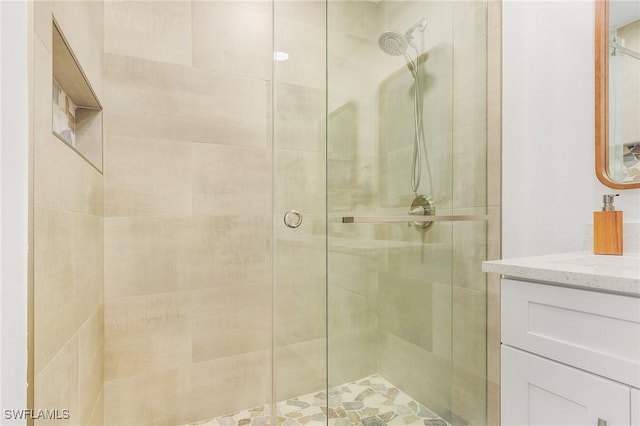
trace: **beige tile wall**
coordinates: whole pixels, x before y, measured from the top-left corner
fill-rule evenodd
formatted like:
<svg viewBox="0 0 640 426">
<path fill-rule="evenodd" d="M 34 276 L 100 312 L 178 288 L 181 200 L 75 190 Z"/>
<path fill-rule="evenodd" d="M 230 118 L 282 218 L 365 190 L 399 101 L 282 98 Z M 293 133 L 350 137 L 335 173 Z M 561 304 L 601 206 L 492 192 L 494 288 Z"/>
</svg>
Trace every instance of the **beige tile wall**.
<svg viewBox="0 0 640 426">
<path fill-rule="evenodd" d="M 368 212 L 377 204 L 377 154 L 371 141 L 375 138 L 375 94 L 370 89 L 377 79 L 378 68 L 370 66 L 377 50 L 378 5 L 372 2 L 357 1 L 353 2 L 329 2 L 328 7 L 328 82 L 327 197 L 329 217 L 361 211 Z M 328 235 L 328 380 L 330 388 L 377 372 L 378 311 L 377 306 L 379 282 L 377 271 L 377 259 L 382 247 L 371 241 L 373 226 L 345 226 L 331 219 Z"/>
<path fill-rule="evenodd" d="M 103 280 L 103 175 L 51 133 L 52 116 L 51 98 L 52 88 L 52 17 L 56 20 L 99 99 L 103 98 L 102 79 L 102 2 L 52 2 L 38 1 L 34 6 L 33 98 L 34 106 L 33 129 L 34 165 L 34 366 L 34 409 L 69 409 L 70 419 L 54 421 L 61 424 L 103 425 Z M 35 424 L 47 424 L 46 420 L 36 420 Z"/>
<path fill-rule="evenodd" d="M 379 249 L 372 249 L 364 244 L 354 247 L 351 243 L 355 238 L 330 237 L 329 241 L 328 310 L 328 378 L 330 388 L 370 375 L 377 372 L 377 356 L 376 352 L 378 319 L 377 305 L 378 291 L 377 265 L 375 261 L 375 254 Z"/>
<path fill-rule="evenodd" d="M 271 9 L 243 2 L 106 2 L 105 6 L 105 386 L 105 424 L 185 424 L 270 402 L 271 287 L 268 251 L 270 247 L 270 59 Z"/>
<path fill-rule="evenodd" d="M 267 2 L 111 2 L 105 5 L 105 85 L 107 89 L 105 121 L 105 297 L 105 407 L 107 424 L 185 423 L 204 419 L 271 402 L 271 343 L 275 332 L 275 396 L 280 399 L 322 389 L 325 375 L 324 230 L 325 157 L 324 138 L 324 20 L 317 15 L 324 10 L 321 2 L 277 2 L 277 48 L 288 51 L 291 59 L 276 68 L 275 163 L 275 217 L 271 213 L 271 4 Z M 296 232 L 283 227 L 281 214 L 294 207 L 304 213 L 304 223 Z M 272 295 L 272 255 L 275 268 L 275 282 Z M 271 225 L 276 229 L 273 256 Z M 272 298 L 276 311 L 272 328 Z M 152 386 L 153 398 L 144 390 Z"/>
</svg>

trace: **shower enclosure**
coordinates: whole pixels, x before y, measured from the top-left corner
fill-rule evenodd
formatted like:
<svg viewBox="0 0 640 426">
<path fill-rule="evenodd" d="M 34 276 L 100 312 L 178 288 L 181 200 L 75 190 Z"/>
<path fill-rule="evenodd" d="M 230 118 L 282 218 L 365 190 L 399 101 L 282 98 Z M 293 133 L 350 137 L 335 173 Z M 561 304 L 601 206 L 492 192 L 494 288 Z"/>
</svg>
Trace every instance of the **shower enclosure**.
<svg viewBox="0 0 640 426">
<path fill-rule="evenodd" d="M 483 1 L 188 1 L 34 2 L 34 242 L 32 407 L 70 409 L 73 424 L 207 424 L 224 426 L 299 425 L 486 425 L 487 417 L 487 281 L 480 268 L 490 239 L 487 172 L 487 3 Z M 94 164 L 51 134 L 52 60 L 52 26 L 54 22 L 102 109 L 103 163 Z"/>
<path fill-rule="evenodd" d="M 486 59 L 487 3 L 481 2 L 329 2 L 327 20 L 327 114 L 328 382 L 330 411 L 351 408 L 346 414 L 367 424 L 377 417 L 390 424 L 486 424 L 486 279 L 477 267 L 487 256 L 486 109 Z M 420 222 L 406 220 L 422 196 L 429 201 L 421 205 L 444 221 Z M 359 393 L 350 394 L 343 384 L 354 383 Z M 355 223 L 340 223 L 342 217 L 348 217 Z M 393 52 L 392 38 L 398 51 Z"/>
</svg>

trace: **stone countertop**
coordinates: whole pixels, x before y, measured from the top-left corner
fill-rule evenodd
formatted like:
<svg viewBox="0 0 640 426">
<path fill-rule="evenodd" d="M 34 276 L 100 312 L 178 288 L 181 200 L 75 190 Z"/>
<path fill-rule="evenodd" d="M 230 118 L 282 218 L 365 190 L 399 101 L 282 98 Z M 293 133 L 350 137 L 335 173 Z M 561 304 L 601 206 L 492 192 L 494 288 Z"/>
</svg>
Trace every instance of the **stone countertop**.
<svg viewBox="0 0 640 426">
<path fill-rule="evenodd" d="M 483 262 L 482 267 L 483 272 L 496 273 L 508 277 L 583 288 L 587 289 L 628 295 L 640 298 L 640 256 L 636 254 L 632 255 L 616 256 L 595 255 L 585 251 L 490 261 Z"/>
</svg>

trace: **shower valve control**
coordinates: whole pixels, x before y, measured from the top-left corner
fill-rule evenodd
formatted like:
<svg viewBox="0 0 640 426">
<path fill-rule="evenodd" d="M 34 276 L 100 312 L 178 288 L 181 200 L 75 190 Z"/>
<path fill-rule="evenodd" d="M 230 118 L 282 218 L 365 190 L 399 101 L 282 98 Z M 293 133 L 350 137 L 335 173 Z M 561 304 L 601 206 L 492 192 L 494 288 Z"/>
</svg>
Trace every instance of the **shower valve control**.
<svg viewBox="0 0 640 426">
<path fill-rule="evenodd" d="M 302 221 L 302 214 L 299 212 L 295 210 L 290 210 L 285 213 L 284 218 L 284 222 L 287 227 L 292 228 L 297 228 L 301 225 Z"/>
<path fill-rule="evenodd" d="M 410 207 L 408 214 L 415 216 L 426 216 L 435 215 L 436 211 L 435 205 L 431 197 L 424 195 L 417 195 L 413 201 Z M 413 226 L 419 229 L 426 229 L 433 225 L 433 221 L 425 221 L 423 222 L 409 222 L 408 225 Z"/>
</svg>

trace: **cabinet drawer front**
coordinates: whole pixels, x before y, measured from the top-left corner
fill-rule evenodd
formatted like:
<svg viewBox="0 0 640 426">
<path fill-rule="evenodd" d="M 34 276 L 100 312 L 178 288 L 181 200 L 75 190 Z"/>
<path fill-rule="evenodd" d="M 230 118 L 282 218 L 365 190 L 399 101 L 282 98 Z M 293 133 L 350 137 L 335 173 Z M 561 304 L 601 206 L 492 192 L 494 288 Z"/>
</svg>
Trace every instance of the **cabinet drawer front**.
<svg viewBox="0 0 640 426">
<path fill-rule="evenodd" d="M 600 418 L 609 426 L 625 426 L 630 424 L 630 388 L 620 384 L 580 370 L 506 346 L 502 346 L 501 424 L 505 426 L 597 426 Z"/>
<path fill-rule="evenodd" d="M 636 387 L 640 387 L 640 299 L 636 298 L 542 284 L 502 279 L 502 343 L 520 348 Z"/>
</svg>

